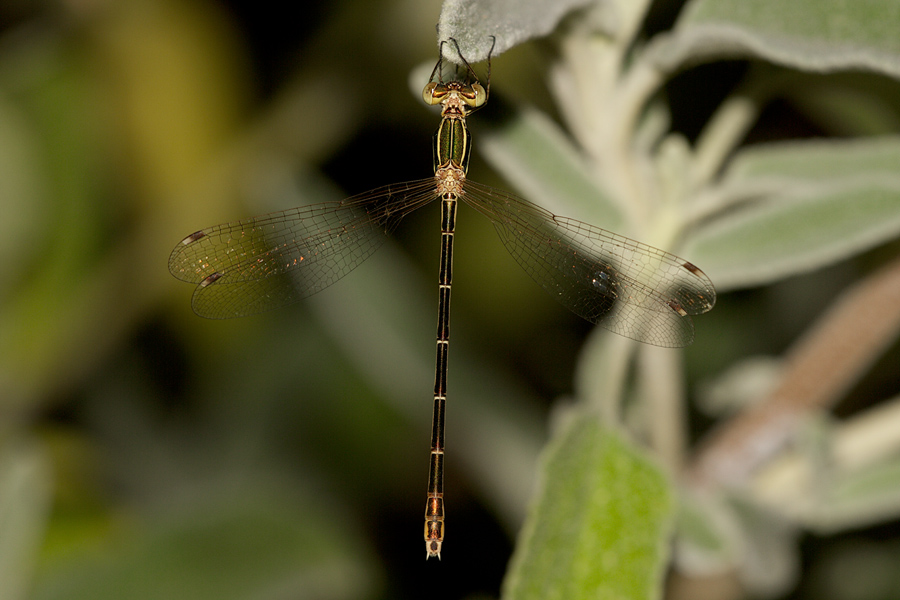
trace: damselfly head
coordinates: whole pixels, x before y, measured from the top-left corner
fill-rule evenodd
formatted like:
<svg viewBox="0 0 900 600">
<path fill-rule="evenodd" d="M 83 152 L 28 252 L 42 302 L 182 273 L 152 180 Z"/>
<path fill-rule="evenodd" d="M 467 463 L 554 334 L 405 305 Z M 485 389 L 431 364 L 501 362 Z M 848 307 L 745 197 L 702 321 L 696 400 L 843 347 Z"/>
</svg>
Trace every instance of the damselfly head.
<svg viewBox="0 0 900 600">
<path fill-rule="evenodd" d="M 492 46 L 487 58 L 488 66 L 488 76 L 486 85 L 481 84 L 474 70 L 462 54 L 455 38 L 450 38 L 465 69 L 465 81 L 456 80 L 447 83 L 443 81 L 443 53 L 444 41 L 440 45 L 440 56 L 430 78 L 423 91 L 423 99 L 427 105 L 443 104 L 446 108 L 451 105 L 451 113 L 463 116 L 467 113 L 485 105 L 489 96 L 490 84 L 490 60 L 495 41 L 492 35 Z M 460 73 L 456 72 L 455 77 L 459 77 Z"/>
<path fill-rule="evenodd" d="M 484 105 L 487 99 L 487 94 L 486 90 L 480 83 L 466 84 L 459 82 L 442 83 L 430 81 L 423 90 L 423 99 L 426 104 L 433 105 L 441 104 L 447 102 L 451 98 L 458 102 L 460 102 L 472 109 L 479 108 Z"/>
</svg>

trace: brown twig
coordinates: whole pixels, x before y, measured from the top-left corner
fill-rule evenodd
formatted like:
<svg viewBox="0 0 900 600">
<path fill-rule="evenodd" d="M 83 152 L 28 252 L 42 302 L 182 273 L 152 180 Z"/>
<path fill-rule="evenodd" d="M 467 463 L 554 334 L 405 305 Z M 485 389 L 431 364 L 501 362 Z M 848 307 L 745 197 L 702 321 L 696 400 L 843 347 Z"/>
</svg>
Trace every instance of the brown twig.
<svg viewBox="0 0 900 600">
<path fill-rule="evenodd" d="M 740 485 L 762 464 L 779 452 L 792 437 L 803 418 L 814 411 L 832 407 L 895 338 L 900 328 L 900 259 L 896 259 L 846 292 L 792 348 L 785 362 L 786 366 L 780 383 L 766 399 L 745 411 L 713 432 L 696 454 L 689 471 L 691 481 L 700 485 Z"/>
</svg>

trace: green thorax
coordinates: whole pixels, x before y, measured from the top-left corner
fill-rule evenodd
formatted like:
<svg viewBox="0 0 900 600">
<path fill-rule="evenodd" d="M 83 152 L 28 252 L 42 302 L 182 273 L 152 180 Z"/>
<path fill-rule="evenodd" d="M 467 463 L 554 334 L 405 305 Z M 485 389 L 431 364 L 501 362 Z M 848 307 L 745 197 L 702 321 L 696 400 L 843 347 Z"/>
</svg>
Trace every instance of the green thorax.
<svg viewBox="0 0 900 600">
<path fill-rule="evenodd" d="M 448 162 L 467 172 L 471 147 L 469 132 L 464 118 L 455 117 L 445 117 L 434 135 L 433 146 L 434 169 L 436 170 L 442 166 L 446 166 Z"/>
</svg>

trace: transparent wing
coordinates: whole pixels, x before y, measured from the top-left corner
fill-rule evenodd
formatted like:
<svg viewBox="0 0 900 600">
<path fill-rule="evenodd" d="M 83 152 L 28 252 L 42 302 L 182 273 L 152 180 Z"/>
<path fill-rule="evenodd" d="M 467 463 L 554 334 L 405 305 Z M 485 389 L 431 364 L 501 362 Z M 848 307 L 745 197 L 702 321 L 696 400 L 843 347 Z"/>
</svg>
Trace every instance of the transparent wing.
<svg viewBox="0 0 900 600">
<path fill-rule="evenodd" d="M 712 282 L 699 268 L 672 254 L 573 219 L 557 216 L 515 195 L 467 180 L 461 198 L 491 220 L 503 243 L 522 268 L 539 284 L 567 308 L 582 317 L 620 335 L 643 342 L 664 347 L 683 347 L 693 341 L 693 326 L 690 316 L 704 313 L 713 307 L 716 295 Z"/>
<path fill-rule="evenodd" d="M 178 279 L 197 284 L 192 300 L 192 308 L 200 316 L 217 319 L 251 315 L 286 305 L 323 290 L 351 271 L 377 250 L 402 217 L 436 198 L 435 178 L 384 186 L 343 200 L 300 207 L 212 227 L 189 235 L 176 246 L 169 258 L 169 270 Z"/>
</svg>

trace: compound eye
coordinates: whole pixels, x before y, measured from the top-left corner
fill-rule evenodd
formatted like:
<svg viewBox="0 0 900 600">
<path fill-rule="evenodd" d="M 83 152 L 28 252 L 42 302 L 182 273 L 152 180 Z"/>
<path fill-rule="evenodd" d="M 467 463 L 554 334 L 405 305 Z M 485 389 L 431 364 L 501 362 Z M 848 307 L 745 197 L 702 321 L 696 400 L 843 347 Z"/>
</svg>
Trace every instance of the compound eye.
<svg viewBox="0 0 900 600">
<path fill-rule="evenodd" d="M 475 108 L 481 107 L 486 103 L 487 99 L 487 94 L 485 88 L 481 85 L 477 83 L 473 83 L 471 87 L 474 93 L 473 99 L 468 103 Z"/>
<path fill-rule="evenodd" d="M 429 82 L 423 90 L 423 99 L 426 104 L 431 105 L 439 104 L 447 92 L 442 87 L 438 89 L 439 84 L 435 82 Z"/>
</svg>

